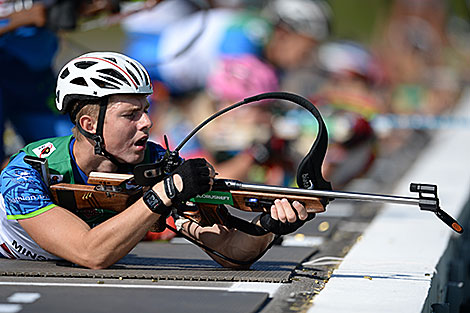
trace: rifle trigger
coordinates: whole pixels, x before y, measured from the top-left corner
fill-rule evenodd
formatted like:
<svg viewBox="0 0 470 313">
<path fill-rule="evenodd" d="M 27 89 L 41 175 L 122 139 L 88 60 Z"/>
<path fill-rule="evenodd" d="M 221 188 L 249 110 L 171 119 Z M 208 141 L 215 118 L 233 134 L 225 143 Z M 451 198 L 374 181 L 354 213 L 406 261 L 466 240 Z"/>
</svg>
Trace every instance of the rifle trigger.
<svg viewBox="0 0 470 313">
<path fill-rule="evenodd" d="M 245 197 L 245 205 L 255 210 L 256 209 L 261 209 L 265 208 L 270 209 L 271 206 L 274 205 L 274 201 L 270 199 L 261 199 L 254 197 Z"/>
</svg>

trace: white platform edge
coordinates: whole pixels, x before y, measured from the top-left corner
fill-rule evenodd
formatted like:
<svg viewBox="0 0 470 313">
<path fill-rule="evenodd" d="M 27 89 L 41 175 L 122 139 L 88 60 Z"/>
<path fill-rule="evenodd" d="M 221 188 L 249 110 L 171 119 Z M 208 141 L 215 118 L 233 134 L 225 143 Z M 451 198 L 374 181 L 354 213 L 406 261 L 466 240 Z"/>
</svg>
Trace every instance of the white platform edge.
<svg viewBox="0 0 470 313">
<path fill-rule="evenodd" d="M 415 313 L 430 310 L 423 307 L 430 292 L 431 280 L 440 274 L 436 268 L 448 245 L 450 238 L 456 234 L 437 218 L 434 213 L 420 211 L 417 207 L 391 204 L 386 205 L 364 233 L 361 241 L 354 245 L 341 264 L 335 271 L 324 289 L 314 299 L 313 305 L 307 313 L 368 312 L 373 313 L 386 312 Z M 390 194 L 416 196 L 409 193 L 409 182 L 437 184 L 441 207 L 453 217 L 458 218 L 470 194 L 470 129 L 450 129 L 437 132 L 430 143 L 424 150 L 410 169 L 399 182 L 396 189 L 390 191 Z M 470 117 L 470 93 L 466 92 L 454 114 L 459 117 Z"/>
</svg>

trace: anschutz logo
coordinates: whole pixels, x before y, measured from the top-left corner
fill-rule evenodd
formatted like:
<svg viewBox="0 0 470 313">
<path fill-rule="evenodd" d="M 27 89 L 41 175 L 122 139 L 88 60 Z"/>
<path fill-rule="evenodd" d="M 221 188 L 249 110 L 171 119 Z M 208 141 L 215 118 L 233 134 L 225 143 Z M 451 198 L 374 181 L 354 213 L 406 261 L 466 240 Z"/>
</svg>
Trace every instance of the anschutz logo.
<svg viewBox="0 0 470 313">
<path fill-rule="evenodd" d="M 217 200 L 226 201 L 230 200 L 230 197 L 228 196 L 223 195 L 209 194 L 202 194 L 204 195 L 199 195 L 195 197 L 199 199 L 204 199 Z"/>
<path fill-rule="evenodd" d="M 202 195 L 199 195 L 191 199 L 192 202 L 200 203 L 217 204 L 224 204 L 233 205 L 233 201 L 232 196 L 230 192 L 216 191 L 210 191 Z"/>
</svg>

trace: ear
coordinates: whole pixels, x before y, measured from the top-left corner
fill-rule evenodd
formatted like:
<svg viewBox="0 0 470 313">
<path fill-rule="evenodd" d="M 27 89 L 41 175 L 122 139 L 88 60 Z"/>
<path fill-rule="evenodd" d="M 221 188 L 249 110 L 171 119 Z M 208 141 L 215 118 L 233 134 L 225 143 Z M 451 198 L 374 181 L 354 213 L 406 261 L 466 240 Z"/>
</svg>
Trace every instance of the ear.
<svg viewBox="0 0 470 313">
<path fill-rule="evenodd" d="M 80 126 L 86 131 L 93 134 L 96 133 L 97 122 L 94 118 L 89 115 L 84 115 L 80 117 L 78 123 L 79 121 Z"/>
</svg>

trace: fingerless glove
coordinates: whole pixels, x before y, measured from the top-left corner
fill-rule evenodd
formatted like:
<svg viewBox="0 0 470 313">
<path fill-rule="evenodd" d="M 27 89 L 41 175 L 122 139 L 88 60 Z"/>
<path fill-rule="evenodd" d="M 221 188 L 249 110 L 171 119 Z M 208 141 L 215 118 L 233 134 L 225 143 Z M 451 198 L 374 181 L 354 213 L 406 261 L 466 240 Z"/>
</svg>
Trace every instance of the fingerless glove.
<svg viewBox="0 0 470 313">
<path fill-rule="evenodd" d="M 173 171 L 170 176 L 177 174 L 181 176 L 183 184 L 182 190 L 176 192 L 176 194 L 172 197 L 174 201 L 171 202 L 178 203 L 187 201 L 197 195 L 204 194 L 210 190 L 210 165 L 206 160 L 201 158 L 196 159 L 189 159 L 187 160 Z"/>
<path fill-rule="evenodd" d="M 263 228 L 268 231 L 277 235 L 284 235 L 289 234 L 294 232 L 302 226 L 308 221 L 313 219 L 315 217 L 315 213 L 309 213 L 307 219 L 302 220 L 297 217 L 296 221 L 291 223 L 289 222 L 282 222 L 278 220 L 273 219 L 269 213 L 263 213 L 260 218 L 260 223 Z"/>
</svg>

